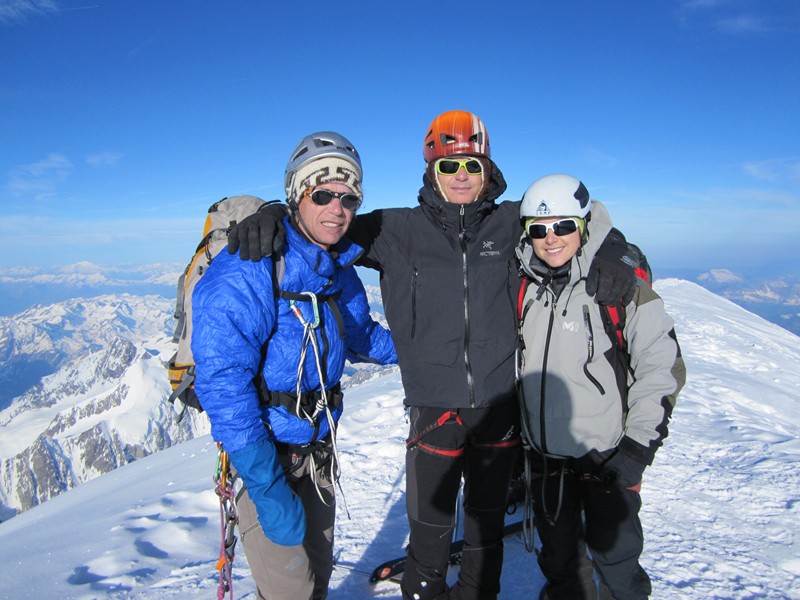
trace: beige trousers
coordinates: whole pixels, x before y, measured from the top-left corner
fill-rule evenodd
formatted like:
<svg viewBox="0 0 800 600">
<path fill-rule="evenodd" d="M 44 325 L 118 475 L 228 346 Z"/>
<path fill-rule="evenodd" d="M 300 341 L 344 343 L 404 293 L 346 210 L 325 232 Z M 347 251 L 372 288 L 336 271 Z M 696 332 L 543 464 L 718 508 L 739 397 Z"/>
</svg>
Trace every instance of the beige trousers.
<svg viewBox="0 0 800 600">
<path fill-rule="evenodd" d="M 259 600 L 324 600 L 327 596 L 328 586 L 333 567 L 333 538 L 335 519 L 335 499 L 334 486 L 330 476 L 330 450 L 327 446 L 311 455 L 302 456 L 280 453 L 279 458 L 288 482 L 303 504 L 306 520 L 306 533 L 302 546 L 283 546 L 270 541 L 264 534 L 258 521 L 256 510 L 244 485 L 235 498 L 239 518 L 239 530 L 249 566 L 256 584 Z M 312 455 L 314 460 L 317 485 L 312 477 Z M 318 486 L 322 499 L 316 490 Z"/>
</svg>

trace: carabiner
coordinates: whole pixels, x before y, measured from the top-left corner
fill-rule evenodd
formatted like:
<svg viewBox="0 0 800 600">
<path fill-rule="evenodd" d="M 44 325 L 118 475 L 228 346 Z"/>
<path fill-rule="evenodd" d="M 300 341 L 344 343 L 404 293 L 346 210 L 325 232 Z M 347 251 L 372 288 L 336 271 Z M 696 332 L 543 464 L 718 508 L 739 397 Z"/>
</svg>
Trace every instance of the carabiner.
<svg viewBox="0 0 800 600">
<path fill-rule="evenodd" d="M 304 326 L 308 326 L 315 330 L 319 326 L 320 320 L 317 296 L 312 292 L 299 292 L 300 295 L 308 296 L 312 305 L 313 315 L 314 319 L 312 323 L 305 321 L 301 310 L 296 304 L 294 300 L 290 300 L 289 303 L 291 309 Z"/>
</svg>

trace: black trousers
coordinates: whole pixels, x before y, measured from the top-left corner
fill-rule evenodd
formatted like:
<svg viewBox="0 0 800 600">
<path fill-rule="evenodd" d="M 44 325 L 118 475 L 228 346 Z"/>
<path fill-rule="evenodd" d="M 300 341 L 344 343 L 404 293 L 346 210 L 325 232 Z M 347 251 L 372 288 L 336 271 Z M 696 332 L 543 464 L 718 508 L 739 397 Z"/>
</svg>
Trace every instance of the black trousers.
<svg viewBox="0 0 800 600">
<path fill-rule="evenodd" d="M 503 558 L 502 536 L 510 480 L 519 445 L 519 409 L 515 398 L 506 403 L 489 408 L 449 410 L 429 407 L 412 407 L 410 414 L 410 430 L 406 458 L 407 495 L 406 500 L 410 532 L 408 561 L 401 585 L 403 598 L 419 600 L 446 598 L 493 600 L 497 598 Z M 450 544 L 455 524 L 456 504 L 462 476 L 464 481 L 464 548 L 459 578 L 453 589 L 448 591 L 446 580 Z"/>
<path fill-rule="evenodd" d="M 598 598 L 598 591 L 592 579 L 594 566 L 600 580 L 599 597 L 603 600 L 640 600 L 648 598 L 651 592 L 650 579 L 638 562 L 643 548 L 643 534 L 638 514 L 641 507 L 641 500 L 638 492 L 611 484 L 602 483 L 561 462 L 548 463 L 548 476 L 544 477 L 534 469 L 532 486 L 536 526 L 542 546 L 538 561 L 547 583 L 540 597 L 547 600 L 593 600 Z M 587 554 L 587 547 L 591 555 L 591 563 Z"/>
</svg>

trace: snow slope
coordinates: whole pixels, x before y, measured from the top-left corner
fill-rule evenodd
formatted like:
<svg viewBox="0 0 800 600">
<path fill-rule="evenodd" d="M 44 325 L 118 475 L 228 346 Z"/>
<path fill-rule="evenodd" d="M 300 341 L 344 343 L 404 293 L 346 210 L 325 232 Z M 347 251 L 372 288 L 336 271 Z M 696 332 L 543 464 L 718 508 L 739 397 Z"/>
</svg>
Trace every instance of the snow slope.
<svg viewBox="0 0 800 600">
<path fill-rule="evenodd" d="M 800 599 L 800 375 L 800 338 L 689 282 L 678 280 L 660 280 L 655 285 L 673 316 L 688 370 L 688 381 L 674 412 L 670 435 L 644 480 L 642 517 L 647 541 L 643 563 L 652 577 L 655 599 Z M 190 599 L 211 598 L 218 592 L 214 568 L 219 548 L 218 502 L 210 486 L 217 451 L 207 435 L 163 451 L 99 477 L 26 512 L 0 525 L 0 598 L 75 598 Z M 336 548 L 341 566 L 334 571 L 330 599 L 400 598 L 399 587 L 388 582 L 371 588 L 363 571 L 402 551 L 406 534 L 404 499 L 404 440 L 406 431 L 399 374 L 393 373 L 349 389 L 340 434 L 345 497 L 350 519 L 340 496 Z M 513 538 L 507 544 L 501 598 L 535 598 L 543 582 L 533 555 L 525 552 L 522 540 Z M 234 597 L 253 599 L 255 594 L 243 554 L 235 560 Z"/>
</svg>

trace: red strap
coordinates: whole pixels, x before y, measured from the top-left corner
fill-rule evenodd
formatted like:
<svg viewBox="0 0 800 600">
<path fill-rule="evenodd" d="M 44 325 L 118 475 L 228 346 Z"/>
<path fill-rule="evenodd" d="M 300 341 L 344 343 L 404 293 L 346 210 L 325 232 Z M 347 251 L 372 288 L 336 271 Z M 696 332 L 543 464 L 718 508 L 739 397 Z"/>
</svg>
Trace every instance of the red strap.
<svg viewBox="0 0 800 600">
<path fill-rule="evenodd" d="M 410 448 L 418 444 L 420 439 L 430 432 L 438 428 L 443 426 L 453 417 L 457 424 L 463 426 L 463 422 L 457 411 L 445 411 L 434 421 L 412 438 L 408 439 L 406 443 L 407 448 Z"/>
<path fill-rule="evenodd" d="M 523 277 L 520 284 L 520 288 L 518 294 L 518 299 L 517 312 L 518 320 L 522 320 L 523 305 L 525 293 L 529 283 L 529 279 L 527 277 Z"/>
<path fill-rule="evenodd" d="M 625 347 L 623 331 L 619 326 L 620 322 L 620 318 L 617 306 L 611 305 L 607 305 L 606 309 L 611 322 L 614 328 L 614 333 L 621 349 Z"/>
<path fill-rule="evenodd" d="M 464 452 L 464 448 L 452 449 L 442 449 L 427 445 L 421 442 L 418 442 L 417 445 L 420 449 L 428 452 L 434 454 L 450 457 L 457 457 L 462 456 Z"/>
<path fill-rule="evenodd" d="M 511 439 L 497 442 L 487 443 L 475 443 L 474 446 L 482 448 L 508 448 L 515 447 L 521 443 L 521 437 L 516 437 Z"/>
<path fill-rule="evenodd" d="M 457 412 L 453 411 L 449 411 L 444 413 L 437 419 L 437 423 L 439 427 L 443 426 L 446 422 L 450 420 L 451 417 L 454 417 L 457 424 L 463 425 L 463 423 L 460 416 Z"/>
</svg>

